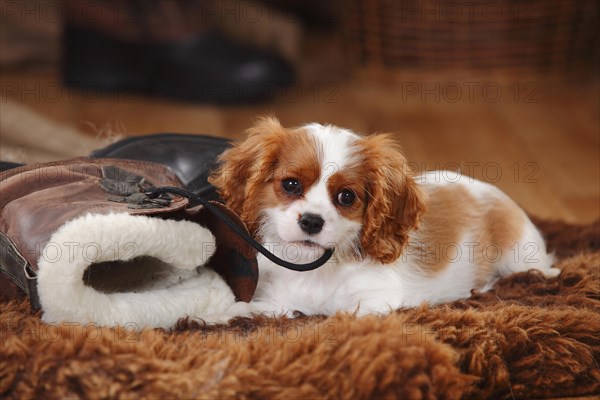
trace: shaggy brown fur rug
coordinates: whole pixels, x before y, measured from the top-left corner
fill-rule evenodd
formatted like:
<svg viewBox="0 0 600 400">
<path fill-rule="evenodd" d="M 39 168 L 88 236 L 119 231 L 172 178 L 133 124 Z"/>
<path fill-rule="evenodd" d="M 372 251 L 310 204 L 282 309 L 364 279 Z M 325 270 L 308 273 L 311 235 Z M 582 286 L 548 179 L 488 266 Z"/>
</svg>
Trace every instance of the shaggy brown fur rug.
<svg viewBox="0 0 600 400">
<path fill-rule="evenodd" d="M 469 299 L 435 307 L 402 310 L 384 317 L 355 318 L 344 314 L 330 317 L 300 317 L 295 319 L 239 318 L 227 326 L 209 327 L 190 321 L 181 321 L 173 333 L 150 329 L 136 334 L 127 330 L 71 325 L 52 326 L 41 323 L 38 315 L 30 313 L 28 302 L 0 303 L 0 398 L 115 398 L 304 398 L 525 398 L 590 396 L 600 392 L 600 222 L 585 226 L 537 221 L 559 259 L 557 266 L 563 270 L 558 278 L 546 280 L 536 272 L 521 273 L 500 281 L 493 291 L 473 294 Z"/>
</svg>

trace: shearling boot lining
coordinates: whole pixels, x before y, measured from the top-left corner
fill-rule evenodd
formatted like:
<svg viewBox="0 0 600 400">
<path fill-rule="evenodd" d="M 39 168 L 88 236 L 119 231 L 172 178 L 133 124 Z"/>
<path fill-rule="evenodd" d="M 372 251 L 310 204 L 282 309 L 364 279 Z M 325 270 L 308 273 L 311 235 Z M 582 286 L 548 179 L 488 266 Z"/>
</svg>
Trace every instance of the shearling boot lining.
<svg viewBox="0 0 600 400">
<path fill-rule="evenodd" d="M 146 327 L 172 327 L 182 316 L 197 319 L 223 312 L 235 301 L 232 291 L 217 273 L 203 267 L 215 251 L 215 240 L 210 231 L 193 222 L 168 220 L 124 213 L 110 214 L 88 214 L 67 222 L 56 231 L 42 250 L 38 263 L 38 289 L 43 311 L 43 321 L 56 322 L 66 321 L 111 326 L 117 324 L 139 329 Z"/>
</svg>

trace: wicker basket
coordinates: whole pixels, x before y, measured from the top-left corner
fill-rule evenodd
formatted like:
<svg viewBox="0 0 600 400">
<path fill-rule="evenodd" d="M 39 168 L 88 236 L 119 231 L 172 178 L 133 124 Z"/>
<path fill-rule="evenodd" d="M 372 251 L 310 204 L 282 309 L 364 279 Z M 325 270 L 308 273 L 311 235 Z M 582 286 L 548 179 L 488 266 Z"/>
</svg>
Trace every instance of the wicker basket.
<svg viewBox="0 0 600 400">
<path fill-rule="evenodd" d="M 487 69 L 524 70 L 534 72 L 552 71 L 562 73 L 592 71 L 597 69 L 599 1 L 569 0 L 513 1 L 505 0 L 469 2 L 383 0 L 353 0 L 344 2 L 343 25 L 347 53 L 351 60 L 360 64 L 381 69 L 413 68 L 418 69 Z"/>
</svg>

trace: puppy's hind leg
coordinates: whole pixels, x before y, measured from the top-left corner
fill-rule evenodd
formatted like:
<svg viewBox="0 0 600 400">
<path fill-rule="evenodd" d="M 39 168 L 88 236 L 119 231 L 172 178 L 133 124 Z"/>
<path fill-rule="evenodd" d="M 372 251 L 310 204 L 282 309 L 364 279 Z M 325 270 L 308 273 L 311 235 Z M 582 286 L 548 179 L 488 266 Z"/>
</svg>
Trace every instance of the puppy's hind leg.
<svg viewBox="0 0 600 400">
<path fill-rule="evenodd" d="M 522 272 L 534 269 L 538 270 L 544 274 L 547 278 L 552 278 L 558 276 L 561 270 L 553 266 L 555 262 L 555 258 L 553 254 L 547 252 L 545 242 L 537 228 L 529 221 L 527 221 L 522 238 L 507 249 L 505 254 L 503 254 L 498 270 L 501 277 L 506 276 L 518 272 Z"/>
</svg>

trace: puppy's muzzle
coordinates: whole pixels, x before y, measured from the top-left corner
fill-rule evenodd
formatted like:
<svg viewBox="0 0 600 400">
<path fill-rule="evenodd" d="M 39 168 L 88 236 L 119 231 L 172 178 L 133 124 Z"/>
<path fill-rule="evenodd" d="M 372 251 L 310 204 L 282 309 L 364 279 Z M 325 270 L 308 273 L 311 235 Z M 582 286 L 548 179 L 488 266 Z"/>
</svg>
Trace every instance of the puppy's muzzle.
<svg viewBox="0 0 600 400">
<path fill-rule="evenodd" d="M 298 222 L 298 223 L 302 230 L 310 235 L 318 234 L 321 231 L 325 221 L 324 221 L 320 215 L 309 213 L 303 213 Z"/>
</svg>

